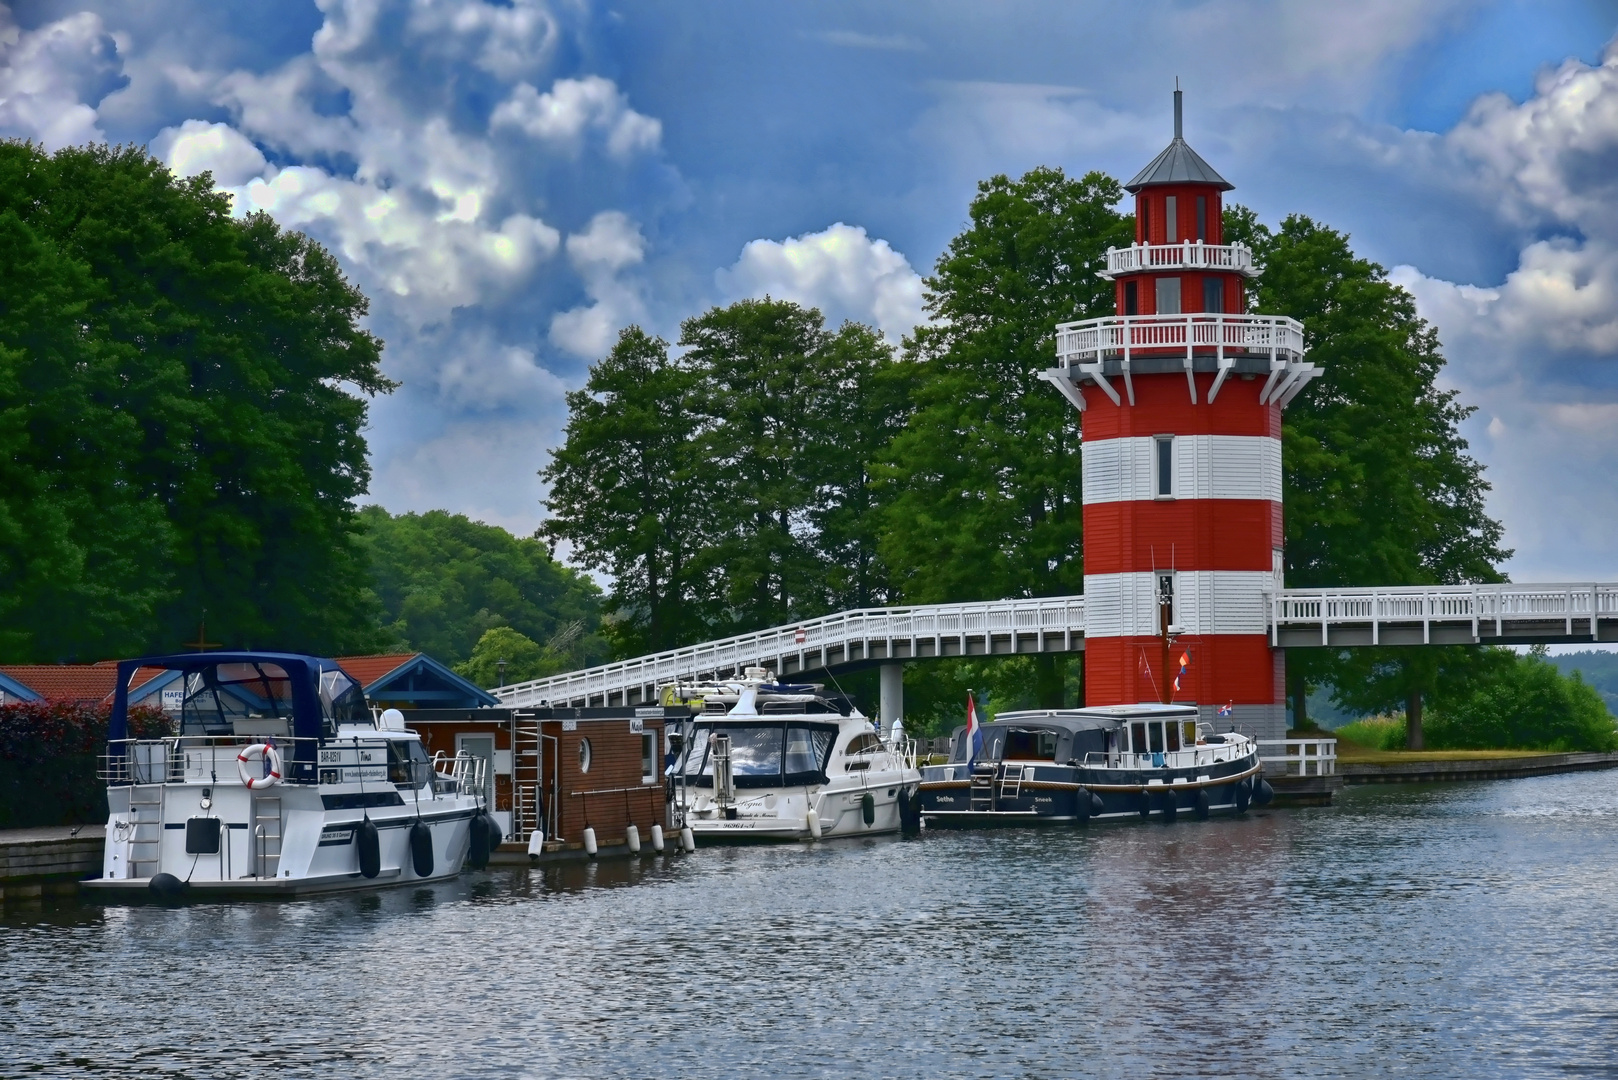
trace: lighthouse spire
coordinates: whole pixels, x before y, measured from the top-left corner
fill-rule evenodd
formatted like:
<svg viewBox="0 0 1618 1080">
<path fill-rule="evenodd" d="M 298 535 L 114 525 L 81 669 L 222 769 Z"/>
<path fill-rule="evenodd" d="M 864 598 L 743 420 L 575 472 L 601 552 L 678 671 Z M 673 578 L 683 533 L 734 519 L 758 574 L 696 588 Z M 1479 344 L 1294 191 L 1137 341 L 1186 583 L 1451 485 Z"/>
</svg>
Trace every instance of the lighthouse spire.
<svg viewBox="0 0 1618 1080">
<path fill-rule="evenodd" d="M 1183 140 L 1183 120 L 1182 101 L 1183 95 L 1176 78 L 1176 87 L 1173 93 L 1174 117 L 1174 140 Z"/>
</svg>

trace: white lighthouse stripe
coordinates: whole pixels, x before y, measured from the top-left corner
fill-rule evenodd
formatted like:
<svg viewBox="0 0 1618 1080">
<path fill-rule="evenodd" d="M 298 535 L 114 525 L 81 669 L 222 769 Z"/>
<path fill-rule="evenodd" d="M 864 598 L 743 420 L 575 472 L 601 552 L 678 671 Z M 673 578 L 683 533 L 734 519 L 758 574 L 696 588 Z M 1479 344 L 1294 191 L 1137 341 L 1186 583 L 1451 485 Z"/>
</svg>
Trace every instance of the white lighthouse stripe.
<svg viewBox="0 0 1618 1080">
<path fill-rule="evenodd" d="M 1175 435 L 1172 492 L 1175 499 L 1266 499 L 1278 502 L 1282 500 L 1281 440 L 1261 436 Z M 1149 436 L 1086 441 L 1082 445 L 1083 500 L 1085 504 L 1156 499 L 1157 493 L 1155 464 L 1156 440 Z"/>
<path fill-rule="evenodd" d="M 1175 574 L 1173 618 L 1184 634 L 1267 634 L 1270 598 L 1276 586 L 1274 575 L 1260 571 L 1182 571 Z M 1152 572 L 1085 575 L 1085 637 L 1154 636 L 1159 632 L 1156 575 Z"/>
</svg>

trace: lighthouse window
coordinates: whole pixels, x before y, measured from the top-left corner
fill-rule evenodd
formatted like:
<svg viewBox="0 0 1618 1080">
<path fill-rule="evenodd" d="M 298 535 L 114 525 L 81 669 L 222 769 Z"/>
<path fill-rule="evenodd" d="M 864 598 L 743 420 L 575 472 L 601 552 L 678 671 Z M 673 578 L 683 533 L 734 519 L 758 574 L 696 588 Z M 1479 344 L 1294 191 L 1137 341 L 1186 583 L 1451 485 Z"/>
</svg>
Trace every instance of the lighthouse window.
<svg viewBox="0 0 1618 1080">
<path fill-rule="evenodd" d="M 1196 240 L 1201 241 L 1207 240 L 1207 201 L 1206 196 L 1198 196 L 1196 210 Z"/>
<path fill-rule="evenodd" d="M 1165 219 L 1166 243 L 1175 243 L 1180 241 L 1177 213 L 1177 196 L 1166 196 L 1165 201 Z"/>
<path fill-rule="evenodd" d="M 1140 241 L 1150 244 L 1150 200 L 1144 197 L 1139 200 L 1140 232 Z"/>
<path fill-rule="evenodd" d="M 1223 282 L 1220 278 L 1209 276 L 1203 278 L 1203 308 L 1205 312 L 1216 313 L 1223 312 L 1224 308 L 1223 301 L 1224 297 Z"/>
<path fill-rule="evenodd" d="M 1177 314 L 1181 312 L 1181 280 L 1177 277 L 1158 277 L 1156 281 L 1156 313 L 1161 314 Z"/>
<path fill-rule="evenodd" d="M 1134 281 L 1127 281 L 1124 286 L 1124 315 L 1131 316 L 1139 314 L 1138 283 Z"/>
<path fill-rule="evenodd" d="M 1165 436 L 1154 439 L 1156 484 L 1155 493 L 1158 497 L 1173 498 L 1173 436 Z"/>
</svg>

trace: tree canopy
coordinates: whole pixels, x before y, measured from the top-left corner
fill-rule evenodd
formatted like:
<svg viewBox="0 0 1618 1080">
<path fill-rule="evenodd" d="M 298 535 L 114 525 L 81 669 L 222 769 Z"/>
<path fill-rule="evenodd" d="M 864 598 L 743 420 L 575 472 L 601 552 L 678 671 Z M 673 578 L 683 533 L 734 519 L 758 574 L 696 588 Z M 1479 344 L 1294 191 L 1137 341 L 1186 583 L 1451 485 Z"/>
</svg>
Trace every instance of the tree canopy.
<svg viewBox="0 0 1618 1080">
<path fill-rule="evenodd" d="M 613 576 L 608 630 L 621 653 L 655 650 L 891 598 L 876 550 L 878 506 L 870 476 L 871 463 L 909 407 L 903 389 L 894 382 L 892 350 L 875 330 L 853 322 L 829 331 L 819 310 L 767 298 L 718 307 L 682 323 L 681 356 L 671 359 L 668 344 L 630 326 L 609 354 L 593 367 L 585 388 L 568 396 L 570 415 L 564 442 L 541 474 L 550 486 L 546 535 L 569 544 L 575 560 Z"/>
<path fill-rule="evenodd" d="M 517 674 L 535 668 L 537 655 L 549 647 L 551 671 L 587 665 L 604 659 L 608 648 L 599 635 L 601 591 L 589 578 L 556 562 L 546 544 L 532 537 L 517 537 L 501 528 L 442 511 L 393 515 L 373 504 L 360 511 L 362 545 L 372 569 L 383 628 L 394 645 L 424 651 L 444 663 L 458 665 L 471 661 L 481 641 L 489 640 L 485 667 L 477 668 L 477 678 L 493 677 L 495 660 L 503 658 L 518 666 L 507 671 L 508 679 L 536 676 Z M 502 656 L 501 649 L 519 649 L 523 655 Z"/>
<path fill-rule="evenodd" d="M 322 247 L 258 214 L 237 220 L 207 174 L 181 181 L 142 149 L 95 146 L 47 154 L 32 144 L 0 142 L 0 416 L 0 654 L 17 661 L 89 660 L 177 648 L 195 634 L 206 611 L 208 636 L 227 644 L 333 652 L 367 647 L 376 641 L 363 564 L 354 540 L 354 500 L 367 488 L 366 397 L 392 388 L 379 369 L 382 343 L 359 326 L 367 305 Z"/>
</svg>

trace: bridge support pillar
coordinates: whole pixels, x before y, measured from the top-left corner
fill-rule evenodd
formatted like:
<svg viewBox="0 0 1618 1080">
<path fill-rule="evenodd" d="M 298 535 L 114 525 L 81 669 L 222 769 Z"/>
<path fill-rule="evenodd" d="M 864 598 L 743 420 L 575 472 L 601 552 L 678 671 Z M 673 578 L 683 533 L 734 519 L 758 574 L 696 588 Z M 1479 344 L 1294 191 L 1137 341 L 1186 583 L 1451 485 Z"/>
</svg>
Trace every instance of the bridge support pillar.
<svg viewBox="0 0 1618 1080">
<path fill-rule="evenodd" d="M 903 664 L 896 662 L 882 664 L 879 669 L 879 679 L 880 697 L 879 716 L 881 732 L 884 737 L 889 734 L 895 721 L 903 719 Z"/>
</svg>

